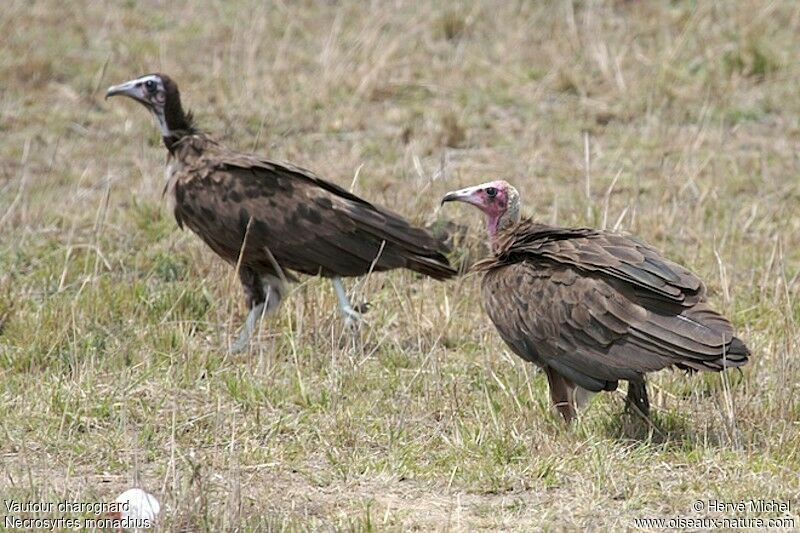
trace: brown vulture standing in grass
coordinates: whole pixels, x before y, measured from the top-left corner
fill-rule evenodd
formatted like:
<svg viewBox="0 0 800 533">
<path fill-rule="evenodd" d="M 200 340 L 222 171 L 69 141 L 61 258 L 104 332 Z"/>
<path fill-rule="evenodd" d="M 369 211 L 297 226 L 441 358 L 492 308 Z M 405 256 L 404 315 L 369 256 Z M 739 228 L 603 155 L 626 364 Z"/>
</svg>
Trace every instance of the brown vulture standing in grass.
<svg viewBox="0 0 800 533">
<path fill-rule="evenodd" d="M 332 279 L 340 306 L 348 321 L 360 316 L 348 301 L 340 278 L 399 268 L 406 268 L 440 280 L 457 274 L 443 254 L 443 245 L 427 231 L 413 226 L 399 215 L 370 203 L 308 171 L 292 165 L 230 150 L 197 129 L 191 114 L 184 112 L 176 83 L 165 74 L 150 74 L 109 88 L 105 96 L 125 95 L 142 104 L 154 115 L 169 154 L 165 189 L 180 227 L 186 226 L 194 232 L 218 255 L 237 268 L 250 310 L 242 332 L 231 351 L 239 351 L 247 347 L 257 320 L 262 314 L 276 309 L 286 291 L 286 280 L 297 280 L 289 271 L 312 275 L 321 275 Z"/>
<path fill-rule="evenodd" d="M 445 194 L 441 202 L 460 201 L 474 205 L 485 213 L 492 255 L 474 265 L 476 270 L 485 271 L 482 288 L 485 309 L 504 341 L 517 355 L 542 367 L 548 378 L 552 403 L 568 422 L 576 416 L 579 405 L 592 392 L 615 390 L 620 379 L 629 381 L 628 400 L 646 416 L 649 410 L 644 374 L 672 366 L 687 370 L 717 371 L 746 364 L 750 352 L 743 342 L 735 336 L 731 324 L 706 303 L 705 286 L 692 272 L 662 257 L 654 248 L 631 237 L 598 230 L 554 227 L 520 219 L 519 192 L 505 181 L 495 181 Z"/>
</svg>

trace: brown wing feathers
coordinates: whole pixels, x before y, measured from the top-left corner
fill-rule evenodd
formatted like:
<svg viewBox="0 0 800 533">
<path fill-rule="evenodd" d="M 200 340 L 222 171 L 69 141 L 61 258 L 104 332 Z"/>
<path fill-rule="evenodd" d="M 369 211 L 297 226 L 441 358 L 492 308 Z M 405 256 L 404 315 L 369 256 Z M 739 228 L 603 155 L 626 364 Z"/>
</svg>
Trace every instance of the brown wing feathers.
<svg viewBox="0 0 800 533">
<path fill-rule="evenodd" d="M 506 342 L 522 357 L 552 368 L 582 387 L 595 391 L 614 388 L 619 379 L 639 381 L 644 373 L 672 365 L 694 370 L 719 370 L 744 364 L 749 354 L 745 345 L 735 337 L 730 323 L 704 303 L 704 285 L 691 272 L 661 257 L 653 248 L 627 237 L 590 230 L 575 230 L 554 228 L 525 221 L 501 238 L 499 249 L 494 257 L 481 262 L 479 268 L 487 271 L 482 287 L 487 311 Z"/>
<path fill-rule="evenodd" d="M 525 235 L 521 240 L 513 238 L 505 244 L 500 257 L 513 258 L 516 254 L 528 255 L 551 260 L 556 263 L 567 265 L 588 273 L 596 272 L 616 278 L 635 290 L 651 293 L 658 299 L 665 299 L 674 303 L 691 305 L 706 291 L 700 280 L 686 269 L 661 257 L 652 247 L 628 237 L 587 229 L 554 228 L 524 220 L 514 235 Z"/>
<path fill-rule="evenodd" d="M 370 203 L 329 182 L 295 166 L 228 151 L 209 139 L 194 135 L 192 143 L 205 142 L 201 157 L 185 167 L 176 184 L 176 216 L 196 232 L 219 254 L 232 263 L 237 260 L 248 223 L 250 224 L 243 262 L 260 270 L 273 271 L 267 248 L 282 268 L 313 275 L 352 276 L 402 267 L 442 280 L 456 274 L 443 254 L 443 245 L 426 231 L 412 226 L 400 216 Z M 182 147 L 178 146 L 178 158 Z"/>
</svg>

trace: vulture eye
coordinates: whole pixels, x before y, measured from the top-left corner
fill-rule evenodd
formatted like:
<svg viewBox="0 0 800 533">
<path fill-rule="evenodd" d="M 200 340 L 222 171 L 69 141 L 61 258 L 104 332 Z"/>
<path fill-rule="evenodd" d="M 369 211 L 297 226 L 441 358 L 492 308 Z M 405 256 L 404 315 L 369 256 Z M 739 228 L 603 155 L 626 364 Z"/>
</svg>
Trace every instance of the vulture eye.
<svg viewBox="0 0 800 533">
<path fill-rule="evenodd" d="M 497 194 L 497 189 L 493 187 L 487 187 L 489 188 L 485 189 L 486 194 L 490 197 L 495 197 Z"/>
<path fill-rule="evenodd" d="M 154 92 L 156 87 L 155 81 L 151 80 L 147 80 L 144 84 L 146 88 L 149 92 Z"/>
</svg>

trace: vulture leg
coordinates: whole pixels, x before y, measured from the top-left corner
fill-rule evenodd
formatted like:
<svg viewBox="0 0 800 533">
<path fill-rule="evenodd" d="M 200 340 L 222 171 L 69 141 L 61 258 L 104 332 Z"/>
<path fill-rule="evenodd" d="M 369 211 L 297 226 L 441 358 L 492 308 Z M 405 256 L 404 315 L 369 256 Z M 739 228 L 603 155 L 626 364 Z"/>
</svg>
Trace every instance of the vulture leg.
<svg viewBox="0 0 800 533">
<path fill-rule="evenodd" d="M 352 307 L 348 299 L 344 288 L 340 278 L 333 276 L 332 281 L 338 300 L 340 309 L 345 318 L 345 324 L 347 328 L 354 323 L 359 323 L 362 319 L 362 315 Z"/>
<path fill-rule="evenodd" d="M 240 335 L 231 347 L 230 353 L 238 353 L 244 350 L 249 346 L 252 335 L 255 330 L 258 320 L 265 315 L 277 309 L 283 297 L 284 287 L 282 281 L 275 276 L 267 275 L 261 277 L 252 270 L 243 266 L 240 271 L 240 277 L 246 297 L 247 304 L 250 309 Z"/>
<path fill-rule="evenodd" d="M 230 349 L 230 353 L 239 353 L 246 349 L 249 345 L 252 334 L 254 332 L 257 320 L 263 316 L 266 302 L 261 302 L 250 310 L 246 318 L 244 326 L 239 336 Z"/>
<path fill-rule="evenodd" d="M 627 397 L 627 410 L 634 412 L 638 411 L 645 417 L 649 417 L 650 411 L 649 399 L 648 398 L 645 381 L 643 380 L 638 382 L 630 381 L 629 382 Z"/>
<path fill-rule="evenodd" d="M 545 371 L 549 384 L 551 400 L 555 408 L 564 418 L 568 424 L 576 417 L 577 413 L 575 406 L 575 400 L 574 395 L 575 385 L 551 368 L 546 366 Z"/>
</svg>

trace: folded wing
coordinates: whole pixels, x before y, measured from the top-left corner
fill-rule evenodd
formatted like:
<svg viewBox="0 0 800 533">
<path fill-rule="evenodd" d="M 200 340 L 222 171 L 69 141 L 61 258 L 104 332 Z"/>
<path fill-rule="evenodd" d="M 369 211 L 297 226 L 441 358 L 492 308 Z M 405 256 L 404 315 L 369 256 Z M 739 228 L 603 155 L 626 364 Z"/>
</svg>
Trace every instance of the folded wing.
<svg viewBox="0 0 800 533">
<path fill-rule="evenodd" d="M 444 255 L 443 245 L 424 229 L 413 226 L 397 214 L 374 205 L 298 167 L 242 154 L 228 153 L 208 158 L 204 165 L 194 165 L 190 176 L 177 182 L 175 192 L 177 218 L 196 232 L 218 253 L 232 262 L 237 260 L 240 250 L 244 249 L 242 261 L 263 270 L 273 268 L 273 258 L 281 268 L 314 275 L 341 276 L 363 275 L 371 270 L 380 271 L 398 268 L 407 268 L 438 279 L 456 275 Z"/>
<path fill-rule="evenodd" d="M 485 271 L 483 292 L 486 309 L 503 338 L 516 353 L 525 358 L 553 368 L 582 387 L 591 390 L 613 389 L 619 379 L 639 380 L 644 373 L 670 366 L 698 370 L 715 370 L 744 365 L 749 354 L 745 345 L 735 337 L 731 324 L 705 303 L 703 283 L 688 270 L 664 258 L 652 247 L 624 236 L 589 230 L 567 230 L 523 222 L 514 234 L 506 237 L 497 256 L 479 265 Z"/>
</svg>

